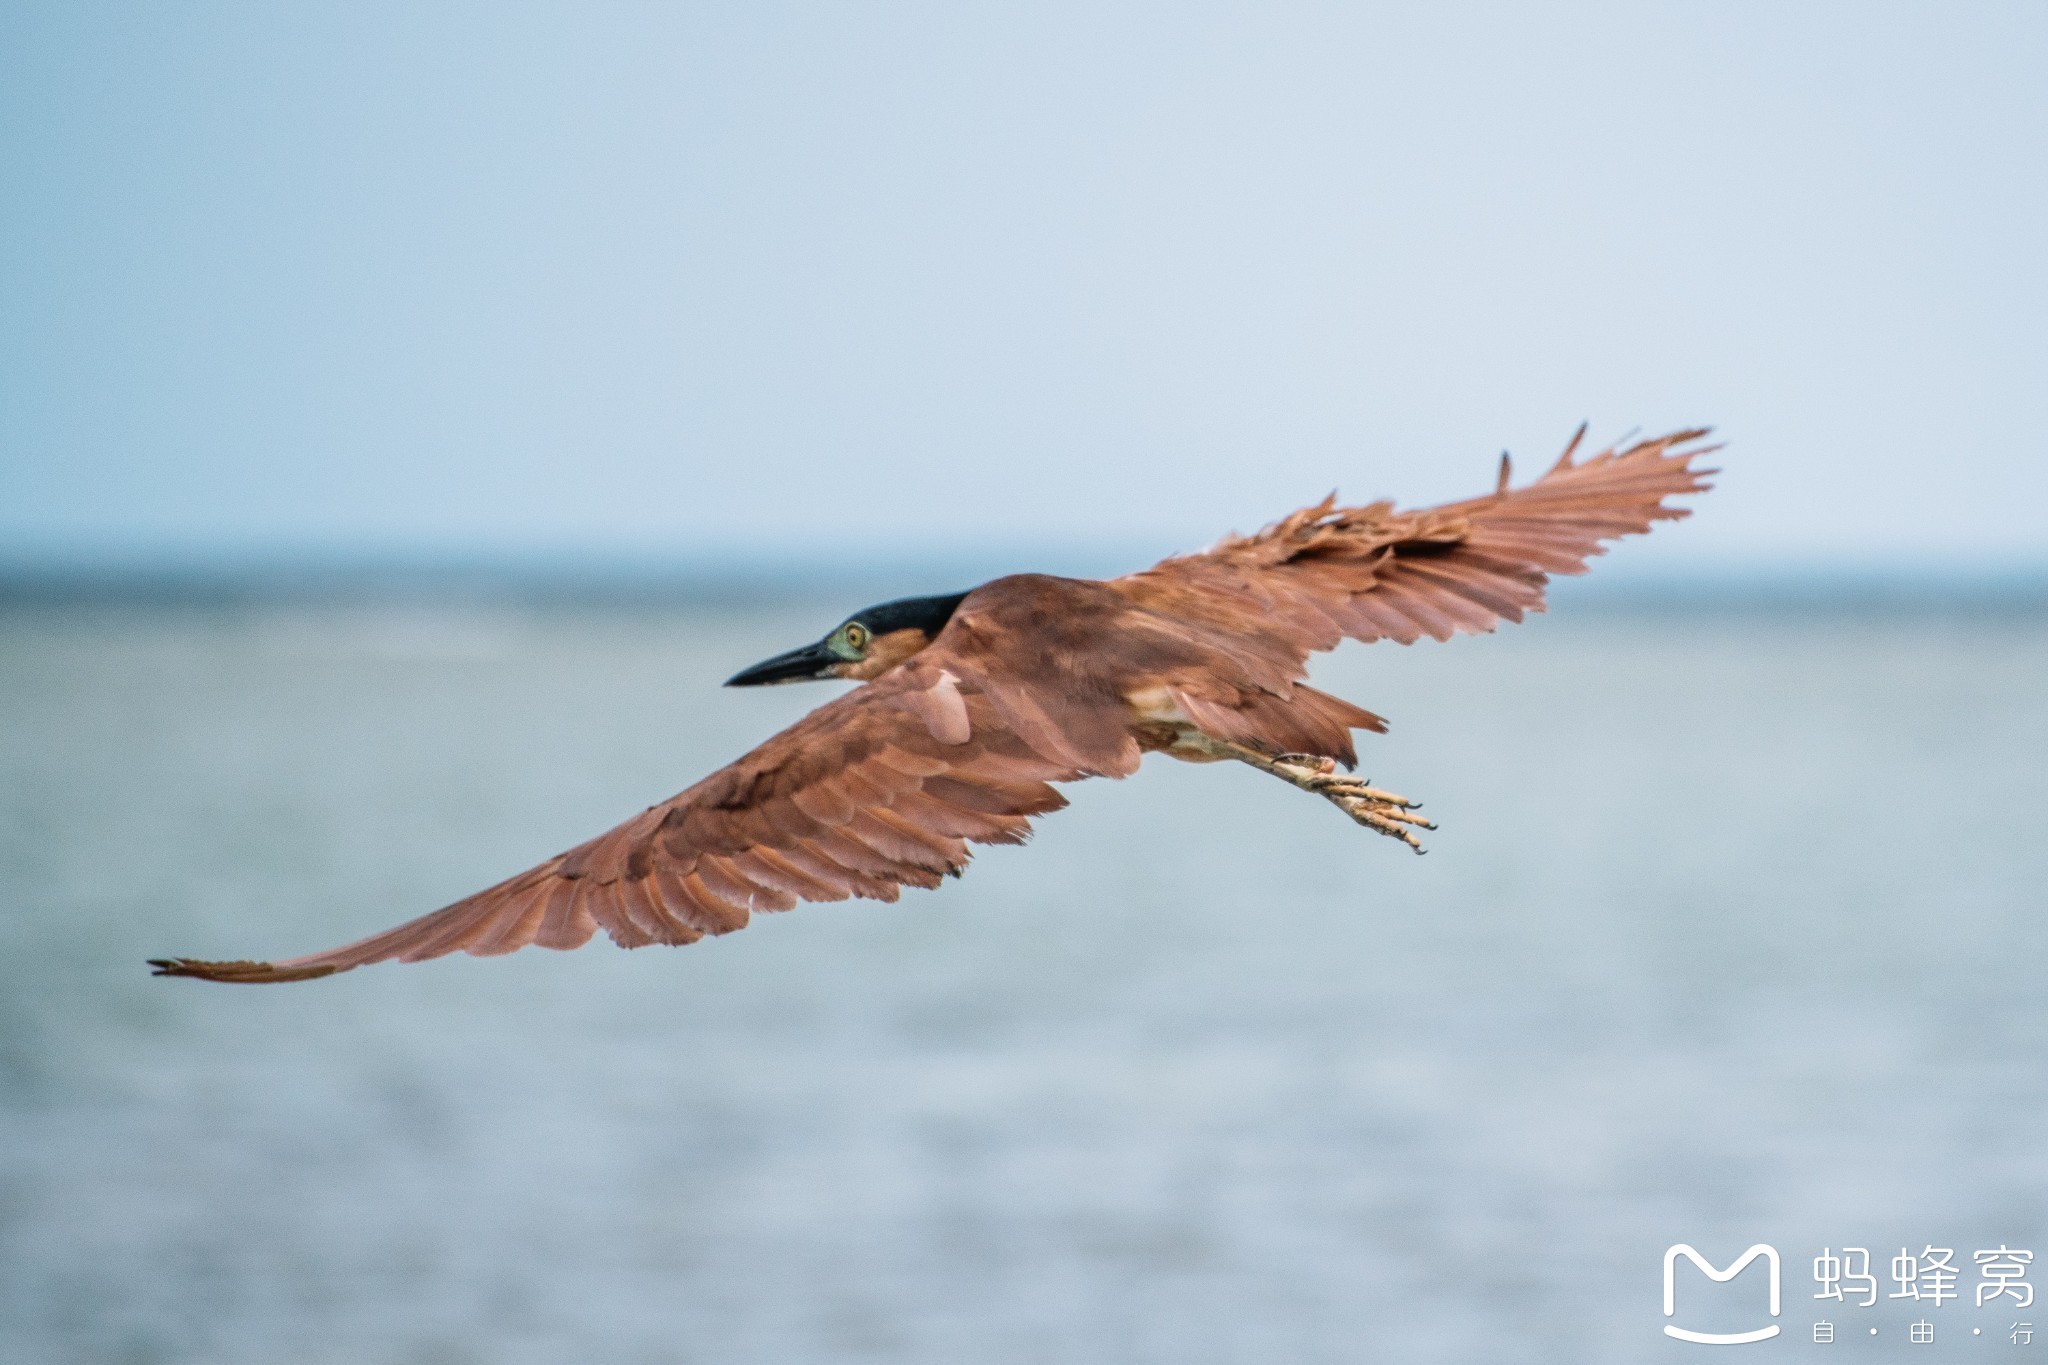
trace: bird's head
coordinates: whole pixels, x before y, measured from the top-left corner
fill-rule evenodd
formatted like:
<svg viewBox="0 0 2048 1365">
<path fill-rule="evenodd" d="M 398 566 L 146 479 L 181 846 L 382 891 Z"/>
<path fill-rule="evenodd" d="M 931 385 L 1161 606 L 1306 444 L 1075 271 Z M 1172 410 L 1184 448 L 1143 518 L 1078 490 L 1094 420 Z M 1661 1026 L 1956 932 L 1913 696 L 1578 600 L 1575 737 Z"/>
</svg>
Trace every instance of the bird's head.
<svg viewBox="0 0 2048 1365">
<path fill-rule="evenodd" d="M 727 681 L 726 686 L 744 687 L 823 679 L 869 680 L 922 650 L 940 633 L 966 594 L 962 593 L 896 600 L 857 611 L 820 640 L 776 656 L 741 671 Z"/>
</svg>

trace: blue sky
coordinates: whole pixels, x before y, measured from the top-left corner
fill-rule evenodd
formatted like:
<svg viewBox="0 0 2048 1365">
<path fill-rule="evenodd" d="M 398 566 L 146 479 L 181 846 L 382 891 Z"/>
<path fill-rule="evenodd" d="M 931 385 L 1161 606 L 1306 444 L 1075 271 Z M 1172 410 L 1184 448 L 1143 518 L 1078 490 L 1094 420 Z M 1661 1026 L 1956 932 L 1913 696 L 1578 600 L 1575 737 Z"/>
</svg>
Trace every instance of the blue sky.
<svg viewBox="0 0 2048 1365">
<path fill-rule="evenodd" d="M 1538 467 L 1583 418 L 1600 434 L 1711 421 L 1730 441 L 1722 487 L 1658 551 L 1665 565 L 2048 565 L 2048 249 L 2048 8 L 2035 3 L 1610 5 L 121 5 L 12 3 L 0 29 L 0 559 L 72 563 L 222 554 L 858 561 L 1043 546 L 1050 568 L 1107 545 L 1139 558 L 1249 528 L 1329 490 L 1423 502 L 1484 490 L 1501 447 Z"/>
</svg>

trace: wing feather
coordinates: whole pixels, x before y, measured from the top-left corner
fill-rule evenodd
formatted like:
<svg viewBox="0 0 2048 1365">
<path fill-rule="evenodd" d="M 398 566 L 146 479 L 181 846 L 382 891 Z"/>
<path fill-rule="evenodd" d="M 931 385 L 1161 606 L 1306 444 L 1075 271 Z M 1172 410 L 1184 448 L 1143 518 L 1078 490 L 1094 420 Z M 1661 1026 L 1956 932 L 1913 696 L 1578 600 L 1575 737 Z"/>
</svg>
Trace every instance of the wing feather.
<svg viewBox="0 0 2048 1365">
<path fill-rule="evenodd" d="M 711 886 L 700 863 L 699 868 L 682 877 L 679 884 L 692 926 L 706 933 L 718 935 L 743 929 L 750 921 L 750 912 L 744 904 L 727 899 Z"/>
<path fill-rule="evenodd" d="M 543 888 L 534 888 L 513 893 L 506 906 L 498 915 L 496 926 L 489 932 L 478 935 L 469 946 L 469 951 L 478 956 L 491 956 L 512 952 L 534 939 L 547 908 L 547 896 Z"/>
<path fill-rule="evenodd" d="M 1066 804 L 1050 784 L 1113 767 L 1113 760 L 1058 732 L 1062 704 L 1012 683 L 1007 702 L 1044 732 L 1028 739 L 1010 730 L 969 663 L 937 657 L 928 667 L 916 661 L 823 706 L 736 763 L 601 836 L 508 880 L 404 925 L 335 950 L 272 963 L 166 960 L 160 972 L 235 981 L 298 981 L 384 960 L 418 961 L 461 950 L 480 956 L 505 954 L 530 944 L 567 949 L 586 943 L 600 928 L 621 946 L 687 942 L 743 928 L 754 914 L 856 896 L 893 902 L 903 886 L 932 887 L 966 867 L 970 843 L 1017 844 L 1028 834 L 1030 818 Z M 933 693 L 934 701 L 905 702 L 911 690 Z"/>
<path fill-rule="evenodd" d="M 546 885 L 546 909 L 532 941 L 549 949 L 570 950 L 583 946 L 596 933 L 598 925 L 587 909 L 577 903 L 574 883 L 554 879 Z M 351 961 L 350 966 L 361 965 Z"/>
<path fill-rule="evenodd" d="M 1333 497 L 1289 515 L 1253 536 L 1230 538 L 1202 554 L 1176 557 L 1111 583 L 1139 605 L 1210 627 L 1219 644 L 1246 652 L 1284 636 L 1298 679 L 1309 653 L 1336 645 L 1333 630 L 1351 638 L 1412 643 L 1426 634 L 1441 641 L 1459 633 L 1480 633 L 1544 608 L 1544 589 L 1551 574 L 1581 574 L 1606 542 L 1690 513 L 1667 500 L 1711 487 L 1695 461 L 1717 447 L 1700 444 L 1707 429 L 1692 429 L 1607 450 L 1574 462 L 1583 427 L 1555 466 L 1530 485 L 1510 488 L 1505 461 L 1497 490 L 1488 496 L 1405 513 L 1386 502 L 1342 508 Z"/>
<path fill-rule="evenodd" d="M 662 926 L 641 907 L 627 901 L 620 893 L 620 883 L 586 881 L 579 886 L 576 894 L 591 905 L 593 917 L 606 924 L 611 935 L 622 947 L 640 947 L 663 941 L 665 936 Z M 466 945 L 458 940 L 431 945 L 438 951 L 426 955 L 437 956 Z"/>
</svg>

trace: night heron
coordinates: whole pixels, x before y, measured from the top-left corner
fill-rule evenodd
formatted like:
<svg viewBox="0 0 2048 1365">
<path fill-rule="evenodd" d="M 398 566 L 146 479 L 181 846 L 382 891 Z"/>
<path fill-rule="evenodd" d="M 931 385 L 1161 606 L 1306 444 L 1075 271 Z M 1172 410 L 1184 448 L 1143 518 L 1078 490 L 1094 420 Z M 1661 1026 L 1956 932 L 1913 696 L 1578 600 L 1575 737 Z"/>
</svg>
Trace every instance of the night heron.
<svg viewBox="0 0 2048 1365">
<path fill-rule="evenodd" d="M 1260 531 L 1105 582 L 1022 573 L 960 593 L 890 602 L 853 614 L 820 640 L 741 671 L 729 686 L 844 678 L 862 682 L 732 764 L 593 840 L 434 913 L 342 948 L 276 962 L 153 960 L 159 974 L 244 982 L 308 980 L 381 960 L 419 961 L 459 950 L 493 956 L 527 946 L 575 949 L 602 929 L 622 947 L 684 943 L 744 927 L 753 912 L 856 897 L 895 901 L 902 886 L 933 887 L 968 865 L 970 843 L 1022 843 L 1032 819 L 1066 804 L 1051 783 L 1133 774 L 1146 751 L 1194 762 L 1239 761 L 1331 801 L 1361 825 L 1420 850 L 1415 802 L 1352 777 L 1352 730 L 1384 731 L 1378 715 L 1305 685 L 1307 657 L 1348 639 L 1401 641 L 1483 632 L 1542 608 L 1548 574 L 1580 574 L 1606 541 L 1688 514 L 1665 499 L 1707 489 L 1698 428 L 1572 460 L 1584 428 L 1554 467 L 1528 487 L 1511 489 L 1506 456 L 1492 494 L 1435 508 L 1401 513 L 1390 502 L 1340 508 L 1333 495 Z"/>
</svg>

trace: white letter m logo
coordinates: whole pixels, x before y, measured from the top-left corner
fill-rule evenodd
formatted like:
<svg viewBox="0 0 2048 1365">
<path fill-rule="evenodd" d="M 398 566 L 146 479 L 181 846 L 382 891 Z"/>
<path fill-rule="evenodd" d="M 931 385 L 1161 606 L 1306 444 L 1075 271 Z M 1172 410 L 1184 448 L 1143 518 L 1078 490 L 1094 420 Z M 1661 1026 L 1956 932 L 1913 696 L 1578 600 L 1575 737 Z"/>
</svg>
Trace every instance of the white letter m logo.
<svg viewBox="0 0 2048 1365">
<path fill-rule="evenodd" d="M 1682 1254 L 1713 1282 L 1726 1284 L 1760 1256 L 1766 1258 L 1769 1268 L 1769 1310 L 1772 1317 L 1779 1317 L 1781 1304 L 1780 1263 L 1776 1249 L 1766 1244 L 1754 1244 L 1725 1270 L 1716 1270 L 1689 1244 L 1676 1244 L 1667 1249 L 1663 1259 L 1663 1314 L 1668 1317 L 1675 1314 L 1675 1291 L 1674 1274 L 1676 1261 Z M 1781 1330 L 1776 1323 L 1750 1332 L 1717 1334 L 1697 1332 L 1666 1324 L 1663 1332 L 1670 1337 L 1692 1342 L 1717 1345 L 1750 1343 L 1776 1336 Z"/>
</svg>

